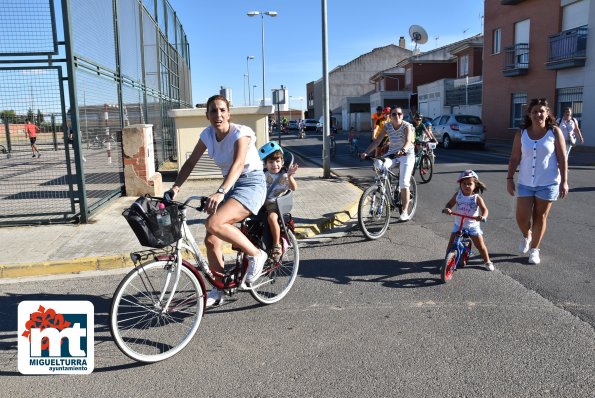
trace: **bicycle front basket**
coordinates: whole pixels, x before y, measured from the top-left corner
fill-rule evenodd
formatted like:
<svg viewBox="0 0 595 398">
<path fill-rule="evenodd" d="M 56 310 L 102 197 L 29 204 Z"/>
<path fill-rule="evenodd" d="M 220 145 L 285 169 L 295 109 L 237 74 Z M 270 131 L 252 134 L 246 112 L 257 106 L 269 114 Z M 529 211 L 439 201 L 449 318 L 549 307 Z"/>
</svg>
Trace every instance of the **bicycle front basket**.
<svg viewBox="0 0 595 398">
<path fill-rule="evenodd" d="M 176 242 L 182 235 L 181 220 L 179 211 L 177 205 L 171 205 L 162 209 L 159 208 L 159 201 L 155 199 L 142 196 L 138 198 L 131 207 L 125 210 L 122 214 L 126 219 L 142 246 L 157 248 L 162 248 Z"/>
</svg>

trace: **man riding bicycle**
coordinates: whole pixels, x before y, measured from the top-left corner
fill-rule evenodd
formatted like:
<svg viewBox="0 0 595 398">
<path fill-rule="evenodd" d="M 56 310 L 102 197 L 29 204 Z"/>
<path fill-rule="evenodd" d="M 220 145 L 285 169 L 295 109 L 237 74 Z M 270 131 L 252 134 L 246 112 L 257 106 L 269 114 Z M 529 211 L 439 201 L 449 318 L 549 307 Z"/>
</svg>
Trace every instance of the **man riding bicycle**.
<svg viewBox="0 0 595 398">
<path fill-rule="evenodd" d="M 433 134 L 429 128 L 427 128 L 425 123 L 422 123 L 423 119 L 423 115 L 416 113 L 413 120 L 413 125 L 415 130 L 415 134 L 416 154 L 420 149 L 422 141 L 426 141 L 437 142 Z"/>
</svg>

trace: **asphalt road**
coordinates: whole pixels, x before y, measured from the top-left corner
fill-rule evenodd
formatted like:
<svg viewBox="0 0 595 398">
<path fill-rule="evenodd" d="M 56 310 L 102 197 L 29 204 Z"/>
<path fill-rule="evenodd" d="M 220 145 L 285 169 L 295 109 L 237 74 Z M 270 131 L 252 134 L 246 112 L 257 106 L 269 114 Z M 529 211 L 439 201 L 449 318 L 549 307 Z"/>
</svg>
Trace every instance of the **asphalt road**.
<svg viewBox="0 0 595 398">
<path fill-rule="evenodd" d="M 0 368 L 3 392 L 7 396 L 22 397 L 40 393 L 47 395 L 121 396 L 278 397 L 357 397 L 361 396 L 398 397 L 535 397 L 588 397 L 595 396 L 595 333 L 593 326 L 592 266 L 586 261 L 593 253 L 590 235 L 593 215 L 587 208 L 593 194 L 587 170 L 571 170 L 571 197 L 554 205 L 543 249 L 543 264 L 530 267 L 525 258 L 514 255 L 518 234 L 512 215 L 514 201 L 503 191 L 505 164 L 487 160 L 496 154 L 459 150 L 447 153 L 438 150 L 437 173 L 429 184 L 420 186 L 420 200 L 414 221 L 399 224 L 395 217 L 386 236 L 376 241 L 366 241 L 357 229 L 321 236 L 301 243 L 300 275 L 288 297 L 273 306 L 260 306 L 247 294 L 239 294 L 233 302 L 208 311 L 193 342 L 176 356 L 164 362 L 142 366 L 126 358 L 112 342 L 106 322 L 112 294 L 123 274 L 103 272 L 75 277 L 47 278 L 1 284 Z M 16 306 L 23 300 L 67 299 L 92 301 L 96 315 L 95 372 L 87 376 L 21 376 L 16 369 Z M 457 272 L 450 284 L 441 284 L 437 269 L 442 260 L 452 221 L 438 212 L 456 188 L 456 174 L 467 167 L 473 167 L 489 187 L 484 196 L 492 214 L 485 227 L 486 241 L 497 267 L 495 272 L 483 271 L 477 258 L 469 266 Z M 340 151 L 332 166 L 346 169 L 350 175 L 370 178 L 369 163 L 340 164 Z M 486 162 L 465 163 L 476 156 Z M 452 155 L 466 161 L 446 162 Z M 304 146 L 320 152 L 306 141 Z"/>
<path fill-rule="evenodd" d="M 488 190 L 482 195 L 490 211 L 490 218 L 484 227 L 486 243 L 496 267 L 528 288 L 535 291 L 554 303 L 595 326 L 595 268 L 592 260 L 595 256 L 595 248 L 592 242 L 595 231 L 595 213 L 592 208 L 595 198 L 595 186 L 592 178 L 595 167 L 587 166 L 573 166 L 571 157 L 569 173 L 570 194 L 567 198 L 554 203 L 548 219 L 548 227 L 541 248 L 542 265 L 538 266 L 528 266 L 526 257 L 515 253 L 521 237 L 514 217 L 515 201 L 506 191 L 506 174 L 509 154 L 500 148 L 489 149 L 484 151 L 468 147 L 445 150 L 439 147 L 436 151 L 436 163 L 432 180 L 427 184 L 420 184 L 421 179 L 417 178 L 419 197 L 418 207 L 414 220 L 415 224 L 429 229 L 444 224 L 439 231 L 442 236 L 448 237 L 452 220 L 439 212 L 457 189 L 456 179 L 460 170 L 473 169 L 478 173 L 481 180 L 487 184 Z M 360 161 L 349 154 L 345 132 L 337 136 L 337 154 L 331 162 L 331 169 L 334 174 L 348 179 L 362 188 L 372 184 L 371 163 Z M 304 140 L 285 138 L 285 144 L 308 159 L 321 165 L 322 141 L 321 134 L 311 134 Z M 362 135 L 361 143 L 368 142 Z"/>
</svg>

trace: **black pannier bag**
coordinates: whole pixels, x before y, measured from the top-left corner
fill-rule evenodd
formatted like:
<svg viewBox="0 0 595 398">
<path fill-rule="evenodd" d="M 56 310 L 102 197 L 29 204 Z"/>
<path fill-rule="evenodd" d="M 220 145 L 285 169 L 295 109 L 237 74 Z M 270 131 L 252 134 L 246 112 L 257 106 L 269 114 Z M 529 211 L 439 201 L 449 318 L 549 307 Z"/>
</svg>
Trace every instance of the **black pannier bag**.
<svg viewBox="0 0 595 398">
<path fill-rule="evenodd" d="M 177 205 L 171 205 L 161 209 L 159 207 L 160 201 L 149 197 L 141 196 L 127 209 L 122 213 L 137 237 L 142 246 L 157 248 L 162 248 L 176 242 L 182 236 L 180 215 Z"/>
</svg>

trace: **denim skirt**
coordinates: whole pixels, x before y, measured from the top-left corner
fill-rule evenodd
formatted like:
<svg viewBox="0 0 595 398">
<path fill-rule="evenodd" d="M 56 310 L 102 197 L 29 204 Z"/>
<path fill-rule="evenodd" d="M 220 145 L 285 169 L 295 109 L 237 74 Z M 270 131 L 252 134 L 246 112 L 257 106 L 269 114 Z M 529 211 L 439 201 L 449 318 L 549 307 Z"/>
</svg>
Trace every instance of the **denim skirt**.
<svg viewBox="0 0 595 398">
<path fill-rule="evenodd" d="M 229 192 L 226 192 L 225 199 L 233 198 L 239 202 L 253 214 L 256 215 L 265 202 L 267 190 L 264 172 L 261 170 L 254 170 L 248 172 L 242 173 Z"/>
</svg>

